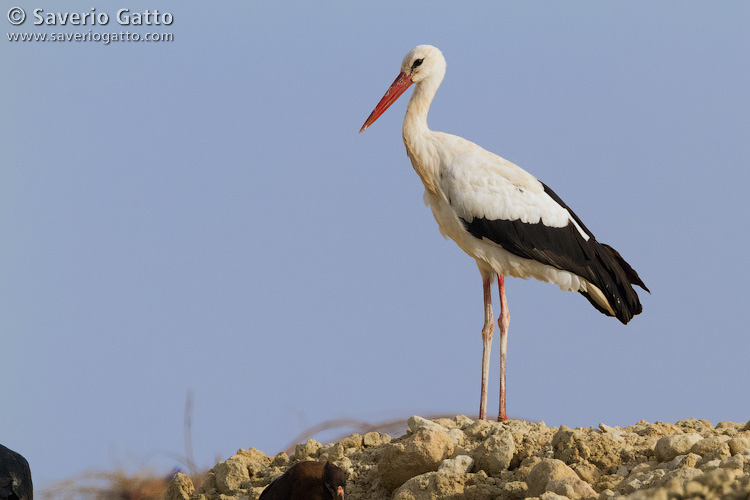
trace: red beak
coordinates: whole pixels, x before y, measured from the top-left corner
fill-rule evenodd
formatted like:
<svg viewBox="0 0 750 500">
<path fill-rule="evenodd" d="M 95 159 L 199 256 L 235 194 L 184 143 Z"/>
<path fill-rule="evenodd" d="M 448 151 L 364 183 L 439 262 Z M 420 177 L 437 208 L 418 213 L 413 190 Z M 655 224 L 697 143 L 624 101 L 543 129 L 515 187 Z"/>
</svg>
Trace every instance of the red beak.
<svg viewBox="0 0 750 500">
<path fill-rule="evenodd" d="M 337 500 L 344 500 L 344 490 L 342 486 L 339 486 L 337 492 Z"/>
<path fill-rule="evenodd" d="M 360 130 L 361 133 L 380 117 L 406 90 L 412 83 L 411 77 L 402 72 L 398 76 L 367 119 Z"/>
</svg>

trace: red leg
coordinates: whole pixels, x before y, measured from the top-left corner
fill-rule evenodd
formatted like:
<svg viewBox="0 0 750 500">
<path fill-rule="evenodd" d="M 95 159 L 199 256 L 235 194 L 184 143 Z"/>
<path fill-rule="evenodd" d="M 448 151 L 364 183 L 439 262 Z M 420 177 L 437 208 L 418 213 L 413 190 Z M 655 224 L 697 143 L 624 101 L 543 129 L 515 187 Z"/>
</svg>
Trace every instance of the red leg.
<svg viewBox="0 0 750 500">
<path fill-rule="evenodd" d="M 489 371 L 489 363 L 492 339 L 494 328 L 494 320 L 492 315 L 491 294 L 491 277 L 483 278 L 484 311 L 485 315 L 484 325 L 482 331 L 483 350 L 482 359 L 482 374 L 480 402 L 479 419 L 486 420 L 487 394 L 487 390 Z"/>
<path fill-rule="evenodd" d="M 506 368 L 507 346 L 507 336 L 510 317 L 507 302 L 504 283 L 504 276 L 498 273 L 498 281 L 500 300 L 500 305 L 501 311 L 498 319 L 498 323 L 500 330 L 500 340 L 501 344 L 500 361 L 500 404 L 499 408 L 498 421 L 507 421 L 506 404 Z"/>
</svg>

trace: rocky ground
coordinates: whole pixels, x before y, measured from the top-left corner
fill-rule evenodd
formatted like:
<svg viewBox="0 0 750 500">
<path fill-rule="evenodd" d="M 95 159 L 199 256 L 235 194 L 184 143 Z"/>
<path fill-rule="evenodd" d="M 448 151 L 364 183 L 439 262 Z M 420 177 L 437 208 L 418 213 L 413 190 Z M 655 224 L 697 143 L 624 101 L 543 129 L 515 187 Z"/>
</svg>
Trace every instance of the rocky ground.
<svg viewBox="0 0 750 500">
<path fill-rule="evenodd" d="M 672 423 L 641 421 L 629 427 L 612 427 L 602 424 L 597 428 L 549 428 L 542 422 L 511 421 L 500 423 L 473 420 L 460 415 L 452 419 L 429 420 L 416 416 L 409 419 L 407 434 L 395 439 L 380 433 L 354 434 L 336 443 L 325 445 L 312 440 L 298 446 L 290 458 L 284 453 L 270 457 L 255 449 L 243 450 L 212 468 L 201 488 L 195 489 L 187 476 L 178 473 L 169 486 L 165 500 L 255 500 L 270 482 L 294 463 L 305 460 L 330 460 L 348 473 L 346 496 L 350 500 L 407 500 L 450 499 L 482 500 L 538 498 L 543 500 L 614 499 L 670 499 L 693 498 L 750 499 L 750 423 L 719 422 L 716 426 L 705 420 L 687 419 Z"/>
</svg>

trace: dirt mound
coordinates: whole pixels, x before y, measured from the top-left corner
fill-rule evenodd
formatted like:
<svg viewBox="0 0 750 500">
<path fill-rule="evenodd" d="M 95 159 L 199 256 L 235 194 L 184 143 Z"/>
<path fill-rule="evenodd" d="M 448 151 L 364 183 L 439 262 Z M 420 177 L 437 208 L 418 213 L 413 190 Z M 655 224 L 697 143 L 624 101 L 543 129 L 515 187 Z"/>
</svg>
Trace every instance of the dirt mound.
<svg viewBox="0 0 750 500">
<path fill-rule="evenodd" d="M 312 440 L 299 444 L 291 458 L 285 452 L 270 458 L 256 449 L 243 450 L 212 468 L 201 488 L 195 489 L 187 476 L 177 473 L 168 490 L 165 500 L 212 500 L 257 499 L 264 488 L 291 465 L 302 460 L 329 460 L 348 472 L 347 500 L 406 500 L 451 499 L 481 500 L 539 498 L 543 500 L 610 499 L 614 498 L 649 499 L 701 498 L 750 499 L 750 423 L 719 422 L 716 426 L 705 420 L 687 419 L 674 423 L 641 421 L 629 427 L 612 427 L 602 424 L 597 428 L 549 428 L 542 422 L 511 421 L 500 423 L 472 420 L 460 414 L 452 419 L 429 420 L 416 416 L 409 418 L 407 434 L 393 440 L 385 433 L 354 434 L 335 443 L 325 445 Z"/>
</svg>

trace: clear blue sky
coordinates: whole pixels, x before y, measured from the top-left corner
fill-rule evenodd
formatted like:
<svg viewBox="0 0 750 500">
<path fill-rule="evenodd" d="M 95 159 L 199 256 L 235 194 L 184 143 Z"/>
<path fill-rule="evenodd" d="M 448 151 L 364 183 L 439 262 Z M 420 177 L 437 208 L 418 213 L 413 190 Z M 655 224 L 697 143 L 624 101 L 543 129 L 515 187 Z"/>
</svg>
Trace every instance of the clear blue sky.
<svg viewBox="0 0 750 500">
<path fill-rule="evenodd" d="M 507 282 L 511 315 L 508 369 L 508 411 L 512 417 L 546 421 L 550 425 L 631 425 L 640 419 L 674 421 L 688 417 L 740 421 L 750 420 L 746 385 L 750 344 L 747 325 L 750 133 L 750 5 L 746 2 L 394 2 L 258 2 L 130 1 L 96 6 L 111 17 L 109 26 L 34 26 L 31 11 L 90 13 L 90 1 L 5 1 L 0 22 L 5 33 L 111 32 L 174 33 L 171 43 L 15 43 L 0 41 L 4 93 L 0 140 L 0 330 L 3 358 L 0 391 L 0 441 L 29 458 L 39 488 L 88 469 L 153 467 L 166 473 L 183 453 L 183 412 L 187 391 L 195 392 L 194 445 L 197 464 L 207 467 L 243 446 L 276 453 L 305 428 L 331 418 L 385 419 L 435 413 L 478 412 L 483 288 L 474 262 L 439 233 L 405 153 L 400 130 L 408 94 L 361 136 L 358 129 L 398 73 L 402 56 L 415 45 L 427 42 L 443 49 L 449 69 L 428 118 L 431 128 L 461 135 L 522 166 L 549 185 L 574 209 L 599 240 L 615 246 L 636 269 L 654 294 L 641 293 L 645 311 L 627 326 L 598 313 L 578 294 L 560 292 L 555 285 L 512 279 Z M 120 27 L 114 18 L 119 8 L 171 12 L 171 26 Z M 498 346 L 494 346 L 489 409 L 497 409 Z M 29 11 L 25 25 L 12 27 L 4 9 L 17 5 Z"/>
</svg>

